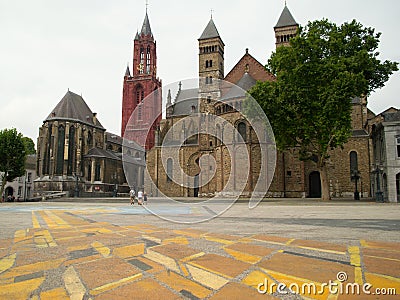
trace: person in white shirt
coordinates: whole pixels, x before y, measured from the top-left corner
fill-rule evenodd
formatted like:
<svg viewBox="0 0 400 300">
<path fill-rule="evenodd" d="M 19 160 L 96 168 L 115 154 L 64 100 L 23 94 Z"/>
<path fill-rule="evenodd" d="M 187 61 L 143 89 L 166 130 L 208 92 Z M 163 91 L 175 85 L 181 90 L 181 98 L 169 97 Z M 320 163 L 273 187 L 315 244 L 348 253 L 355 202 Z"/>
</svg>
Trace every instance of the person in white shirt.
<svg viewBox="0 0 400 300">
<path fill-rule="evenodd" d="M 130 191 L 130 204 L 133 205 L 134 205 L 135 199 L 135 190 L 132 188 Z"/>
<path fill-rule="evenodd" d="M 143 196 L 143 191 L 141 190 L 139 190 L 138 195 L 138 204 L 141 205 L 142 204 Z"/>
</svg>

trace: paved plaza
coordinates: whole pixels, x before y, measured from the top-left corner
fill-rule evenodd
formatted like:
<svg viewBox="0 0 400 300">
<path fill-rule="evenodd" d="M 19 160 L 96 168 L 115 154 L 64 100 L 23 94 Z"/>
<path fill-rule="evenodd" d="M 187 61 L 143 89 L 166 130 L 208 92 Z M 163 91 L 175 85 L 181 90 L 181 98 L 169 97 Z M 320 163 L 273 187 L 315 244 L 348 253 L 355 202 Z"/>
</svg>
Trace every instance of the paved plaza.
<svg viewBox="0 0 400 300">
<path fill-rule="evenodd" d="M 150 201 L 147 207 L 130 205 L 126 202 L 114 203 L 105 201 L 84 203 L 71 198 L 71 202 L 0 203 L 0 299 L 218 299 L 398 299 L 394 292 L 400 293 L 400 206 L 396 204 L 379 204 L 371 202 L 319 202 L 307 200 L 269 200 L 250 210 L 244 201 L 237 203 L 220 215 L 214 212 L 224 211 L 225 201 L 197 205 L 185 203 L 170 207 L 161 200 Z M 289 287 L 297 293 L 291 293 Z"/>
</svg>

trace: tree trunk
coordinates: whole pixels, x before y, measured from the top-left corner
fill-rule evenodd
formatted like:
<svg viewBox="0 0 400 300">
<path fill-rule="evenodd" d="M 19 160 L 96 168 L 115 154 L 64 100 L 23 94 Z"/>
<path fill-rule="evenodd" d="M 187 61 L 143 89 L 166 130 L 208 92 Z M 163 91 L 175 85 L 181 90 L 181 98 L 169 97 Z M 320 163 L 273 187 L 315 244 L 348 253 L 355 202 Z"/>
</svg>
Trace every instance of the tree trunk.
<svg viewBox="0 0 400 300">
<path fill-rule="evenodd" d="M 319 166 L 321 185 L 321 200 L 326 201 L 331 200 L 329 188 L 329 183 L 327 173 L 327 168 L 325 163 L 324 162 Z"/>
<path fill-rule="evenodd" d="M 7 182 L 6 174 L 3 174 L 1 182 L 0 193 L 0 203 L 3 199 L 3 194 L 5 185 Z M 4 199 L 5 201 L 5 196 Z"/>
</svg>

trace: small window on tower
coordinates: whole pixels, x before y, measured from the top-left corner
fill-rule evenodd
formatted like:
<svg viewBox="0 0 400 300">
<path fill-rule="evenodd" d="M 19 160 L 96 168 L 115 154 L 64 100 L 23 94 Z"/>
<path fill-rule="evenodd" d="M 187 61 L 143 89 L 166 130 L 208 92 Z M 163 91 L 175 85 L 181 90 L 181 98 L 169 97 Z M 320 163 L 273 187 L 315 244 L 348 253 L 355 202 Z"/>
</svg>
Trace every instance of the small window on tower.
<svg viewBox="0 0 400 300">
<path fill-rule="evenodd" d="M 398 137 L 396 138 L 397 150 L 397 158 L 400 158 L 400 137 Z"/>
<path fill-rule="evenodd" d="M 209 63 L 209 67 L 212 67 L 212 60 L 210 60 Z"/>
<path fill-rule="evenodd" d="M 211 102 L 211 96 L 207 96 L 207 103 L 210 104 Z"/>
<path fill-rule="evenodd" d="M 206 62 L 205 67 L 208 68 L 209 67 L 208 60 L 206 60 Z"/>
</svg>

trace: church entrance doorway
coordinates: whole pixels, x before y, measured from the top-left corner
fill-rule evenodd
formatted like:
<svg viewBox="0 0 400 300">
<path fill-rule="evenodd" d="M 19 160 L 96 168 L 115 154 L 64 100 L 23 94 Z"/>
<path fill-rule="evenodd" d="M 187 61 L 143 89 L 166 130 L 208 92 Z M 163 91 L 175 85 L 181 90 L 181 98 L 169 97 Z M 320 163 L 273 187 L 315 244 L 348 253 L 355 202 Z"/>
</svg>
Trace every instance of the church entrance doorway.
<svg viewBox="0 0 400 300">
<path fill-rule="evenodd" d="M 194 197 L 198 197 L 199 191 L 199 174 L 197 174 L 196 176 L 195 174 L 194 181 Z"/>
<path fill-rule="evenodd" d="M 312 198 L 320 198 L 321 196 L 321 190 L 320 173 L 317 171 L 313 171 L 315 172 L 311 172 L 309 176 L 309 197 Z"/>
</svg>

